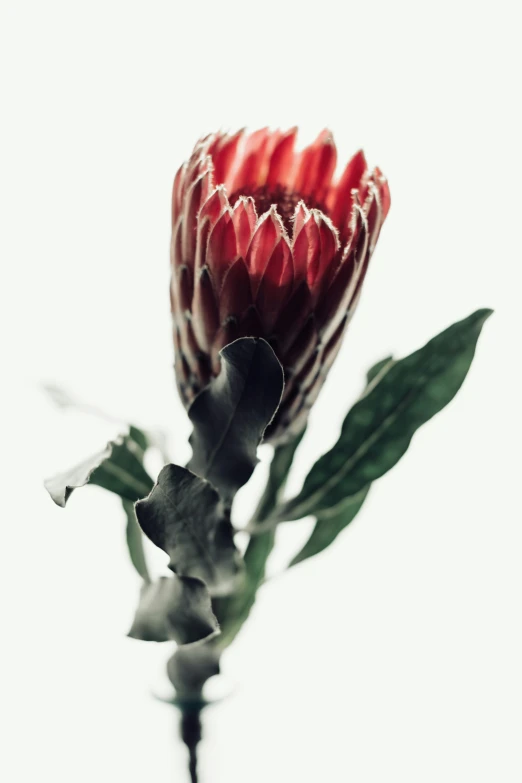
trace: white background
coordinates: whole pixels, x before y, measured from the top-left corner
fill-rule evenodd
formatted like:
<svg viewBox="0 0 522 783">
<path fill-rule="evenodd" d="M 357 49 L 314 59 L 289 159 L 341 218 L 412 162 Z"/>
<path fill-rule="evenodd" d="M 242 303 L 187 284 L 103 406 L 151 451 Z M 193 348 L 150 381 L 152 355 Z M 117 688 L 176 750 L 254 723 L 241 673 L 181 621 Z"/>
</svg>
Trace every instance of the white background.
<svg viewBox="0 0 522 783">
<path fill-rule="evenodd" d="M 335 441 L 344 414 L 359 392 L 367 366 L 390 352 L 404 356 L 453 321 L 482 306 L 493 307 L 471 372 L 456 401 L 417 434 L 406 457 L 375 486 L 361 515 L 330 550 L 265 587 L 249 623 L 223 662 L 227 679 L 238 683 L 234 696 L 207 713 L 207 741 L 202 750 L 202 783 L 311 781 L 430 783 L 518 783 L 522 778 L 520 743 L 522 700 L 520 452 L 520 187 L 520 27 L 514 2 L 235 2 L 7 1 L 1 16 L 2 134 L 2 460 L 2 707 L 6 721 L 1 765 L 5 782 L 185 781 L 184 761 L 175 743 L 174 714 L 150 697 L 169 650 L 125 639 L 139 587 L 123 549 L 123 520 L 117 500 L 97 488 L 78 491 L 65 512 L 54 506 L 42 489 L 41 477 L 99 448 L 115 429 L 84 415 L 58 413 L 38 390 L 48 380 L 128 420 L 168 428 L 175 460 L 187 457 L 188 422 L 174 392 L 168 297 L 169 206 L 172 176 L 200 134 L 219 128 L 302 125 L 305 141 L 325 126 L 333 128 L 343 161 L 360 146 L 389 178 L 393 205 L 371 266 L 359 311 L 314 413 L 292 482 L 295 489 L 314 458 Z M 306 522 L 285 526 L 280 541 L 286 555 L 305 535 Z M 240 497 L 239 516 L 253 503 L 251 488 Z"/>
</svg>

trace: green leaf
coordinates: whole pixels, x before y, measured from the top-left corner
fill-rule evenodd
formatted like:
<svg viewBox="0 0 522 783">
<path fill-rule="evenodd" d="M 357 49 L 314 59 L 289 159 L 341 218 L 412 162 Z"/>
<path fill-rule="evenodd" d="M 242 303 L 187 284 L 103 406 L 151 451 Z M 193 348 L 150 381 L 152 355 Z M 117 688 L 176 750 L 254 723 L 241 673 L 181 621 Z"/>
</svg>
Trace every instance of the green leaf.
<svg viewBox="0 0 522 783">
<path fill-rule="evenodd" d="M 195 643 L 219 632 L 219 627 L 212 610 L 210 592 L 201 580 L 189 577 L 174 577 L 161 577 L 157 582 L 143 585 L 140 600 L 133 623 L 128 635 L 133 638 L 148 641 L 162 642 L 172 640 L 181 645 Z"/>
<path fill-rule="evenodd" d="M 152 542 L 166 552 L 170 557 L 169 567 L 180 576 L 189 576 L 201 579 L 208 585 L 213 595 L 225 594 L 231 590 L 240 572 L 241 561 L 233 540 L 233 531 L 229 516 L 218 493 L 210 483 L 196 476 L 188 470 L 170 463 L 163 468 L 149 496 L 136 504 L 135 508 L 138 521 L 142 529 Z"/>
<path fill-rule="evenodd" d="M 342 502 L 345 498 L 355 495 L 370 483 L 391 469 L 406 451 L 416 430 L 452 400 L 465 378 L 473 358 L 477 341 L 484 323 L 492 311 L 483 309 L 448 328 L 419 350 L 404 359 L 393 364 L 356 404 L 348 414 L 344 422 L 339 440 L 331 451 L 321 457 L 311 470 L 299 495 L 285 504 L 277 513 L 277 521 L 298 519 L 311 514 L 316 516 Z"/>
<path fill-rule="evenodd" d="M 122 499 L 123 507 L 127 518 L 126 533 L 126 540 L 130 558 L 133 565 L 138 573 L 147 584 L 151 581 L 144 552 L 143 541 L 143 534 L 136 518 L 134 507 L 134 503 L 126 499 Z"/>
<path fill-rule="evenodd" d="M 367 384 L 365 392 L 369 386 L 373 383 L 378 376 L 384 377 L 382 376 L 396 363 L 392 356 L 389 356 L 379 361 L 370 368 L 367 373 L 366 378 L 366 382 Z"/>
<path fill-rule="evenodd" d="M 361 508 L 369 492 L 370 486 L 369 484 L 354 496 L 348 498 L 338 506 L 328 511 L 323 512 L 317 519 L 311 535 L 303 547 L 290 563 L 289 568 L 319 553 L 328 547 L 337 537 L 353 520 Z"/>
<path fill-rule="evenodd" d="M 284 386 L 283 370 L 271 347 L 264 340 L 256 338 L 241 338 L 226 346 L 221 352 L 221 373 L 196 398 L 189 409 L 188 414 L 195 428 L 190 439 L 194 455 L 187 466 L 192 472 L 210 481 L 219 491 L 224 500 L 229 504 L 238 489 L 248 481 L 257 463 L 257 448 L 280 403 Z"/>
<path fill-rule="evenodd" d="M 128 436 L 121 436 L 113 441 L 109 442 L 103 450 L 66 472 L 57 475 L 45 481 L 45 487 L 57 505 L 64 507 L 73 491 L 78 488 L 90 484 L 98 485 L 124 498 L 133 502 L 149 493 L 153 485 L 152 480 L 141 464 L 141 456 L 137 445 L 133 439 Z"/>
</svg>

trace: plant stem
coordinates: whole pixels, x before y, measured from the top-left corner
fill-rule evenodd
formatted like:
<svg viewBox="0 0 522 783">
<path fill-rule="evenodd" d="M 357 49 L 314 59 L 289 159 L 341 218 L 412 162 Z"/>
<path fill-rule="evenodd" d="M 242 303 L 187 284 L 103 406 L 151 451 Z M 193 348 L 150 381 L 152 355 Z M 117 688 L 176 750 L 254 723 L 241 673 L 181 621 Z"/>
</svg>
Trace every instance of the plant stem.
<svg viewBox="0 0 522 783">
<path fill-rule="evenodd" d="M 255 602 L 257 590 L 264 583 L 266 565 L 275 543 L 275 529 L 269 529 L 257 535 L 251 536 L 244 555 L 245 569 L 245 579 L 241 589 L 234 594 L 214 602 L 214 607 L 221 625 L 221 635 L 217 641 L 219 647 L 224 650 L 234 639 L 246 620 Z M 295 440 L 290 443 L 275 449 L 266 486 L 248 527 L 255 529 L 263 523 L 276 506 L 285 485 L 295 452 L 304 434 L 304 430 Z"/>
<path fill-rule="evenodd" d="M 202 736 L 201 713 L 201 706 L 188 707 L 188 706 L 183 708 L 181 712 L 180 729 L 181 737 L 188 751 L 189 757 L 189 771 L 191 783 L 198 783 L 197 760 L 197 748 Z"/>
</svg>

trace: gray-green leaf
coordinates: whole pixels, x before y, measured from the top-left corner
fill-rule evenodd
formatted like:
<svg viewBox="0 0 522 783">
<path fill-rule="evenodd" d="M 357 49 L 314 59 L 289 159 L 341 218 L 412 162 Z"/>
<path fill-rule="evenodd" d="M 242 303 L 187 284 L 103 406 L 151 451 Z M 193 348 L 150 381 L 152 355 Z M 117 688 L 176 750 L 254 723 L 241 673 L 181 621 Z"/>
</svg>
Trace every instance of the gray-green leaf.
<svg viewBox="0 0 522 783">
<path fill-rule="evenodd" d="M 194 426 L 190 441 L 193 451 L 188 467 L 192 472 L 210 481 L 219 491 L 225 501 L 230 502 L 238 489 L 248 481 L 257 463 L 257 448 L 263 437 L 266 428 L 275 414 L 280 402 L 284 386 L 283 370 L 271 347 L 264 340 L 256 338 L 241 338 L 226 346 L 221 352 L 221 373 L 196 398 L 189 409 L 188 414 Z"/>
<path fill-rule="evenodd" d="M 220 656 L 221 652 L 212 639 L 189 647 L 179 647 L 167 663 L 167 672 L 170 680 L 175 688 L 178 699 L 184 699 L 193 700 L 201 697 L 201 692 L 206 680 L 220 673 Z"/>
<path fill-rule="evenodd" d="M 128 635 L 133 638 L 148 641 L 162 642 L 172 640 L 181 645 L 197 642 L 217 633 L 220 628 L 212 611 L 210 594 L 204 583 L 198 579 L 174 575 L 170 577 L 161 577 L 157 582 L 144 585 L 141 592 L 140 600 L 133 623 Z"/>
<path fill-rule="evenodd" d="M 233 531 L 228 514 L 218 493 L 211 484 L 195 475 L 188 470 L 170 463 L 163 468 L 150 495 L 136 504 L 135 511 L 141 528 L 153 543 L 169 554 L 171 569 L 180 576 L 190 576 L 202 579 L 207 584 L 213 595 L 224 594 L 232 589 L 239 573 L 241 561 L 233 540 Z"/>
<path fill-rule="evenodd" d="M 415 431 L 452 400 L 465 378 L 472 361 L 482 326 L 492 310 L 482 309 L 445 330 L 419 350 L 404 359 L 393 364 L 356 404 L 347 415 L 338 441 L 331 451 L 321 457 L 311 470 L 299 495 L 285 504 L 277 513 L 278 520 L 298 519 L 309 515 L 318 515 L 356 494 L 395 465 L 407 449 Z"/>
</svg>

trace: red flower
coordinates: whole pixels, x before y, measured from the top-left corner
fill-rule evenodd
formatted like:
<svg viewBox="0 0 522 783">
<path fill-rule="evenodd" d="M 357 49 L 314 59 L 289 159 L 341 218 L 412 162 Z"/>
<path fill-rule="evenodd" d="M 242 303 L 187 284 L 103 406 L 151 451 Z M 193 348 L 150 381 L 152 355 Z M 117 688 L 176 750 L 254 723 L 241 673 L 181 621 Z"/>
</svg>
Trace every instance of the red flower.
<svg viewBox="0 0 522 783">
<path fill-rule="evenodd" d="M 263 129 L 252 133 L 212 134 L 198 142 L 189 161 L 180 168 L 175 177 L 172 204 L 171 297 L 176 355 L 176 376 L 182 398 L 186 406 L 220 369 L 219 350 L 241 336 L 261 336 L 271 344 L 284 368 L 286 385 L 282 404 L 267 433 L 267 440 L 277 442 L 300 432 L 340 346 L 343 334 L 357 303 L 369 261 L 390 205 L 389 188 L 379 169 L 369 170 L 362 150 L 356 153 L 337 180 L 333 180 L 337 155 L 332 135 L 325 129 L 312 144 L 300 152 L 294 150 L 297 128 L 285 132 Z"/>
</svg>

